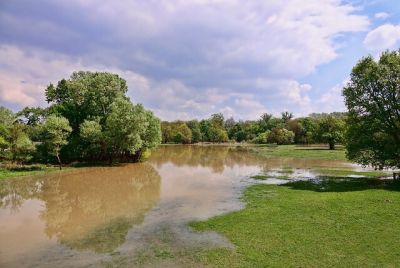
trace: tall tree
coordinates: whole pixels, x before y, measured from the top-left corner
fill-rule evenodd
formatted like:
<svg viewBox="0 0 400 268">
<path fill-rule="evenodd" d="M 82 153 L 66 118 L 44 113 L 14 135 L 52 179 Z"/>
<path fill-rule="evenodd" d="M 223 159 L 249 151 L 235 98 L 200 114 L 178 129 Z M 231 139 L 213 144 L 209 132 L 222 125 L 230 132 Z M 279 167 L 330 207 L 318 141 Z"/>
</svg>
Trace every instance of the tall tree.
<svg viewBox="0 0 400 268">
<path fill-rule="evenodd" d="M 49 153 L 55 156 L 59 165 L 60 170 L 62 168 L 62 164 L 60 156 L 60 152 L 62 147 L 68 143 L 67 139 L 70 134 L 72 130 L 71 126 L 69 125 L 69 121 L 64 117 L 54 115 L 50 115 L 47 119 L 43 125 L 44 142 Z"/>
<path fill-rule="evenodd" d="M 365 57 L 359 61 L 352 71 L 350 80 L 344 88 L 343 93 L 348 111 L 348 129 L 346 134 L 347 140 L 346 145 L 348 158 L 364 165 L 372 165 L 373 167 L 381 169 L 387 167 L 400 168 L 400 51 L 386 51 L 380 57 L 379 61 L 375 61 L 372 56 Z"/>
</svg>

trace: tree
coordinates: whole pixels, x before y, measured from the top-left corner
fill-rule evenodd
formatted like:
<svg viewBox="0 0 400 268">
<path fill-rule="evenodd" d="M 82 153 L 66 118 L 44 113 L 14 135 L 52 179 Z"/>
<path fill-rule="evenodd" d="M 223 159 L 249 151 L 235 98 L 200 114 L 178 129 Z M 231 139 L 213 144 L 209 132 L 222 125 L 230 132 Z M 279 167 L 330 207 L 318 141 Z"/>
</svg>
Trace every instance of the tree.
<svg viewBox="0 0 400 268">
<path fill-rule="evenodd" d="M 80 136 L 83 142 L 85 142 L 89 145 L 85 147 L 85 152 L 87 155 L 86 157 L 90 158 L 90 156 L 96 156 L 100 159 L 104 159 L 105 154 L 107 149 L 106 146 L 105 139 L 104 135 L 102 131 L 102 127 L 99 122 L 99 119 L 95 120 L 86 120 L 81 124 L 80 129 Z"/>
<path fill-rule="evenodd" d="M 112 104 L 106 120 L 104 134 L 107 145 L 107 149 L 110 163 L 116 156 L 120 159 L 134 161 L 140 160 L 143 152 L 156 146 L 160 143 L 161 139 L 160 122 L 151 112 L 145 110 L 141 104 L 133 105 L 129 99 L 123 98 L 117 98 Z"/>
<path fill-rule="evenodd" d="M 315 130 L 314 137 L 315 141 L 324 143 L 328 143 L 330 150 L 334 150 L 336 144 L 344 141 L 345 121 L 340 118 L 335 117 L 331 115 L 323 117 L 317 121 L 317 129 Z"/>
<path fill-rule="evenodd" d="M 25 107 L 25 108 L 17 113 L 17 116 L 20 117 L 25 124 L 31 126 L 35 126 L 43 122 L 48 112 L 44 109 L 39 107 Z"/>
<path fill-rule="evenodd" d="M 293 117 L 293 114 L 287 111 L 281 113 L 282 119 L 285 123 L 289 122 Z"/>
<path fill-rule="evenodd" d="M 163 141 L 166 143 L 170 142 L 177 143 L 191 143 L 192 139 L 192 132 L 191 130 L 185 122 L 181 121 L 176 121 L 172 122 L 163 122 L 162 125 L 162 131 Z"/>
<path fill-rule="evenodd" d="M 31 155 L 35 148 L 32 142 L 26 132 L 24 125 L 18 122 L 14 122 L 11 126 L 8 127 L 8 134 L 7 141 L 9 146 L 9 150 L 11 157 L 12 162 L 18 162 L 28 160 L 31 156 Z"/>
<path fill-rule="evenodd" d="M 196 143 L 202 141 L 202 138 L 200 126 L 199 122 L 196 120 L 193 120 L 186 122 L 186 124 L 189 128 L 191 130 L 192 136 L 191 142 L 194 143 Z"/>
<path fill-rule="evenodd" d="M 284 128 L 273 128 L 270 133 L 267 134 L 267 141 L 270 143 L 275 143 L 279 145 L 288 144 L 289 144 L 293 143 L 294 139 L 294 133 Z"/>
<path fill-rule="evenodd" d="M 386 51 L 380 57 L 379 61 L 375 61 L 371 55 L 360 60 L 352 70 L 351 76 L 350 80 L 344 88 L 343 93 L 348 111 L 348 128 L 346 134 L 347 141 L 346 144 L 348 158 L 361 164 L 366 165 L 371 165 L 376 168 L 382 169 L 387 167 L 396 168 L 400 168 L 400 51 Z"/>
<path fill-rule="evenodd" d="M 267 130 L 266 132 L 261 133 L 255 138 L 250 142 L 254 143 L 259 144 L 264 144 L 268 143 L 268 136 L 270 135 L 271 131 Z"/>
<path fill-rule="evenodd" d="M 70 134 L 72 130 L 71 126 L 69 125 L 69 121 L 64 117 L 54 115 L 50 115 L 47 119 L 43 125 L 44 141 L 48 150 L 50 154 L 54 155 L 57 159 L 60 170 L 62 167 L 62 163 L 60 157 L 60 151 L 62 147 L 68 143 L 67 139 Z"/>
<path fill-rule="evenodd" d="M 238 142 L 241 142 L 245 140 L 246 138 L 246 134 L 244 130 L 243 129 L 243 122 L 238 122 L 229 130 L 228 135 L 229 138 Z"/>
<path fill-rule="evenodd" d="M 287 129 L 294 132 L 295 136 L 293 141 L 297 144 L 309 144 L 313 142 L 313 134 L 316 128 L 314 120 L 310 118 L 300 118 L 298 119 L 290 120 L 287 124 Z"/>
</svg>

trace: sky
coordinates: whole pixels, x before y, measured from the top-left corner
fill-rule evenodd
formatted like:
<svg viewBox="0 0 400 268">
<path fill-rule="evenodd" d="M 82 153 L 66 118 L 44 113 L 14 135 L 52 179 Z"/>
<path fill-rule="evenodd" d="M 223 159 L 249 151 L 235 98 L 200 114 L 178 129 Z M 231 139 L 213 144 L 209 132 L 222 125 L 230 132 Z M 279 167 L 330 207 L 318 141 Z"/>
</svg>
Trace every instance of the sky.
<svg viewBox="0 0 400 268">
<path fill-rule="evenodd" d="M 341 92 L 349 76 L 352 68 L 362 57 L 370 54 L 377 58 L 385 49 L 398 49 L 400 44 L 400 2 L 396 0 L 356 0 L 352 1 L 328 0 L 255 0 L 251 1 L 227 0 L 127 0 L 123 1 L 91 0 L 71 0 L 65 1 L 43 0 L 0 0 L 0 105 L 16 111 L 26 106 L 46 106 L 44 91 L 47 85 L 68 77 L 75 71 L 108 71 L 118 74 L 128 81 L 128 94 L 133 102 L 143 104 L 163 120 L 206 118 L 212 114 L 221 112 L 227 117 L 238 119 L 257 119 L 263 112 L 278 115 L 283 111 L 291 111 L 297 117 L 316 112 L 346 111 Z"/>
</svg>

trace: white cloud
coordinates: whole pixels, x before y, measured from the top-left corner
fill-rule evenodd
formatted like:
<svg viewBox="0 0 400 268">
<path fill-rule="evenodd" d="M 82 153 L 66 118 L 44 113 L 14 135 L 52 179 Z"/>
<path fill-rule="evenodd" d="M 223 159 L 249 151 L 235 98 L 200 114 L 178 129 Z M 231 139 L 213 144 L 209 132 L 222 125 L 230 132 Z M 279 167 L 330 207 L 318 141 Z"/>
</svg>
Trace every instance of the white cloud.
<svg viewBox="0 0 400 268">
<path fill-rule="evenodd" d="M 318 112 L 324 112 L 328 113 L 333 112 L 340 112 L 345 111 L 347 110 L 345 106 L 344 99 L 342 95 L 342 91 L 344 86 L 346 85 L 348 80 L 346 80 L 341 83 L 338 84 L 331 88 L 322 95 L 316 102 Z"/>
<path fill-rule="evenodd" d="M 389 14 L 385 12 L 380 12 L 378 13 L 377 13 L 373 16 L 377 19 L 381 19 L 383 20 L 389 17 Z"/>
<path fill-rule="evenodd" d="M 6 63 L 4 68 L 0 65 L 2 74 L 13 78 L 12 82 L 0 81 L 0 101 L 17 104 L 18 106 L 44 104 L 43 90 L 47 84 L 67 77 L 75 70 L 99 70 L 116 72 L 128 81 L 129 93 L 133 101 L 143 103 L 163 119 L 204 117 L 219 111 L 245 120 L 266 111 L 277 114 L 283 110 L 293 111 L 297 114 L 306 114 L 311 111 L 313 101 L 311 85 L 298 83 L 299 78 L 310 74 L 320 65 L 331 61 L 337 57 L 338 37 L 345 33 L 366 30 L 369 24 L 367 16 L 357 14 L 357 8 L 338 0 L 300 0 L 276 1 L 204 0 L 120 1 L 115 2 L 90 0 L 72 0 L 68 4 L 60 3 L 53 16 L 29 16 L 19 17 L 12 14 L 3 17 L 4 26 L 17 37 L 18 42 L 9 42 L 20 45 L 0 47 L 0 62 Z M 40 42 L 37 37 L 50 30 L 52 38 Z M 6 94 L 3 88 L 12 88 L 13 94 Z M 80 20 L 69 21 L 72 14 Z M 48 0 L 43 0 L 40 4 L 45 5 Z"/>
<path fill-rule="evenodd" d="M 370 50 L 379 51 L 387 49 L 394 49 L 400 40 L 400 25 L 385 24 L 376 28 L 369 32 L 364 40 L 364 44 L 366 48 Z"/>
</svg>

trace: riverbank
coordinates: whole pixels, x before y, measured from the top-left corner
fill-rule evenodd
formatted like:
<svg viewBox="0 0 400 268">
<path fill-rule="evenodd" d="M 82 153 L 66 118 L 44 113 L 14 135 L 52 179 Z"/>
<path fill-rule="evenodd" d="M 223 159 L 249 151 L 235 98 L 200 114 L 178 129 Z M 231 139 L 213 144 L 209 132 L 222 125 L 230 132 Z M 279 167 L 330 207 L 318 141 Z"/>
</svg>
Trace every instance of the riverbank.
<svg viewBox="0 0 400 268">
<path fill-rule="evenodd" d="M 10 165 L 3 164 L 0 168 L 0 180 L 3 179 L 40 175 L 57 172 L 61 172 L 72 169 L 77 168 L 89 167 L 106 166 L 110 165 L 106 163 L 89 163 L 81 162 L 83 163 L 78 162 L 73 164 L 63 165 L 61 171 L 58 165 L 45 165 L 41 164 L 21 165 Z"/>
<path fill-rule="evenodd" d="M 30 176 L 46 174 L 52 172 L 60 172 L 59 167 L 55 166 L 37 165 L 20 165 L 16 166 L 1 166 L 0 169 L 0 180 L 3 179 L 13 178 L 17 177 Z M 63 169 L 63 170 L 68 169 L 68 167 L 64 168 Z"/>
<path fill-rule="evenodd" d="M 337 266 L 366 267 L 396 267 L 400 262 L 400 249 L 398 219 L 400 215 L 400 204 L 399 199 L 400 183 L 396 181 L 372 179 L 350 178 L 346 180 L 333 179 L 321 181 L 315 180 L 291 182 L 283 185 L 257 185 L 249 187 L 244 194 L 243 199 L 247 206 L 242 210 L 215 217 L 206 221 L 190 223 L 196 231 L 214 231 L 226 236 L 234 245 L 236 249 L 214 249 L 201 253 L 199 257 L 205 264 L 217 267 L 277 267 L 314 267 L 318 266 L 333 267 Z"/>
</svg>

